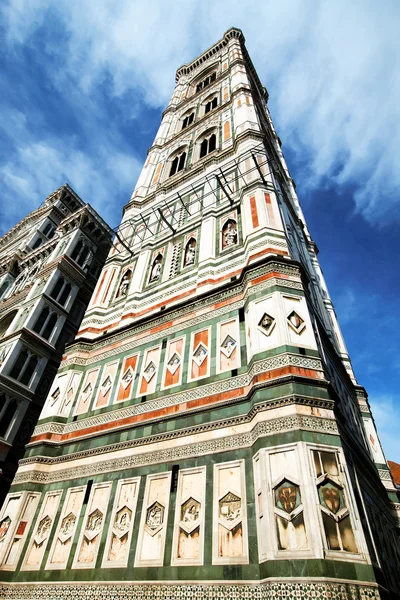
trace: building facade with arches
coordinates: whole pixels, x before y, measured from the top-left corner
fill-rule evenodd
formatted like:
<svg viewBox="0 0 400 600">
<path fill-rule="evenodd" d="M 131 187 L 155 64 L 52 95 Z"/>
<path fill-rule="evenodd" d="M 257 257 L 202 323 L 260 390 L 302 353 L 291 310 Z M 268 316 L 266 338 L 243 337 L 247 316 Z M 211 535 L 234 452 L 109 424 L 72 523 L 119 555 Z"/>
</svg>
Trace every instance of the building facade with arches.
<svg viewBox="0 0 400 600">
<path fill-rule="evenodd" d="M 0 592 L 5 600 L 83 598 L 159 600 L 206 598 L 254 599 L 316 598 L 342 600 L 398 598 L 400 553 L 397 531 L 400 504 L 375 428 L 365 391 L 357 382 L 304 216 L 267 106 L 268 96 L 247 53 L 243 33 L 234 27 L 200 56 L 177 70 L 175 88 L 130 200 L 126 204 L 118 231 L 74 342 L 68 346 L 0 517 Z M 39 312 L 35 328 L 47 333 L 51 312 Z M 30 353 L 21 356 L 21 377 L 29 377 Z M 84 266 L 86 258 L 83 245 L 72 252 Z M 60 283 L 55 294 L 64 294 Z"/>
<path fill-rule="evenodd" d="M 48 197 L 40 208 L 32 212 L 15 226 L 0 239 L 0 467 L 2 472 L 0 478 L 0 502 L 4 499 L 20 459 L 38 418 L 49 389 L 60 362 L 66 343 L 72 341 L 77 331 L 111 244 L 112 232 L 93 209 L 84 203 L 68 185 L 64 185 Z"/>
</svg>

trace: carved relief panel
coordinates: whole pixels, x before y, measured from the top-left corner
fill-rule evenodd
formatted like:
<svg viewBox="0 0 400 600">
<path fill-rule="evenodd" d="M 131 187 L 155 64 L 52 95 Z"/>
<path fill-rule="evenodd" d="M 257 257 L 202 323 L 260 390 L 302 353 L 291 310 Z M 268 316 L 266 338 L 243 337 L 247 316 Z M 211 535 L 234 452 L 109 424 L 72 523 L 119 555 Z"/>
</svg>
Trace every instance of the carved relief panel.
<svg viewBox="0 0 400 600">
<path fill-rule="evenodd" d="M 62 569 L 66 568 L 70 552 L 72 546 L 86 487 L 82 486 L 83 487 L 71 488 L 67 491 L 67 495 L 64 504 L 59 520 L 57 530 L 55 534 L 45 569 Z"/>
<path fill-rule="evenodd" d="M 147 476 L 140 526 L 135 562 L 135 567 L 146 566 L 159 566 L 163 565 L 165 541 L 167 524 L 168 509 L 170 496 L 171 471 L 159 474 Z"/>
<path fill-rule="evenodd" d="M 196 565 L 203 564 L 204 538 L 205 489 L 206 479 L 206 467 L 198 467 L 200 468 L 186 469 L 179 472 L 178 486 L 176 500 L 174 532 L 171 565 Z"/>
<path fill-rule="evenodd" d="M 217 372 L 222 372 L 240 367 L 241 362 L 240 357 L 240 342 L 239 323 L 237 318 L 224 322 L 217 325 Z"/>
<path fill-rule="evenodd" d="M 191 334 L 191 343 L 189 363 L 189 367 L 188 380 L 200 379 L 198 378 L 209 376 L 210 372 L 211 356 L 210 358 L 211 336 L 211 331 L 209 327 Z"/>
<path fill-rule="evenodd" d="M 42 505 L 29 546 L 28 547 L 21 570 L 39 570 L 48 544 L 50 539 L 50 533 L 52 528 L 62 494 L 62 490 L 47 492 Z"/>
<path fill-rule="evenodd" d="M 127 565 L 132 535 L 140 481 L 140 477 L 130 479 L 120 480 L 118 484 L 113 507 L 110 519 L 110 525 L 103 558 L 102 567 L 124 567 Z"/>
<path fill-rule="evenodd" d="M 89 499 L 73 563 L 72 568 L 94 568 L 100 545 L 101 535 L 104 525 L 111 487 L 111 482 L 106 482 L 93 485 Z"/>
<path fill-rule="evenodd" d="M 15 570 L 20 556 L 33 518 L 41 495 L 40 493 L 28 492 L 23 492 L 20 494 L 11 494 L 6 499 L 0 520 L 0 568 L 3 570 Z"/>
<path fill-rule="evenodd" d="M 114 382 L 118 366 L 118 361 L 116 361 L 105 365 L 100 378 L 99 387 L 95 404 L 93 408 L 101 408 L 108 405 L 110 402 Z"/>
<path fill-rule="evenodd" d="M 90 409 L 91 400 L 93 396 L 96 382 L 100 369 L 99 367 L 88 371 L 84 380 L 80 391 L 78 396 L 77 405 L 75 410 L 75 414 L 78 415 L 86 412 Z"/>
<path fill-rule="evenodd" d="M 116 402 L 121 402 L 128 399 L 132 397 L 137 365 L 139 354 L 135 354 L 125 358 L 123 363 L 121 372 L 120 376 Z"/>
<path fill-rule="evenodd" d="M 159 365 L 160 360 L 161 346 L 156 346 L 158 347 L 151 348 L 145 351 L 140 379 L 139 391 L 139 395 L 150 394 L 155 392 L 156 388 Z"/>
<path fill-rule="evenodd" d="M 350 505 L 348 497 L 349 491 L 345 485 L 344 471 L 341 467 L 339 454 L 333 451 L 317 450 L 311 450 L 314 467 L 315 484 L 324 534 L 325 547 L 328 552 L 341 553 L 359 553 L 355 535 L 353 516 L 350 513 Z"/>
<path fill-rule="evenodd" d="M 180 339 L 173 340 L 168 343 L 166 351 L 162 387 L 165 388 L 180 384 L 182 379 L 184 352 L 184 338 L 178 338 Z"/>
<path fill-rule="evenodd" d="M 244 460 L 214 465 L 214 495 L 213 518 L 213 564 L 249 564 L 248 552 L 246 494 L 245 483 Z"/>
</svg>

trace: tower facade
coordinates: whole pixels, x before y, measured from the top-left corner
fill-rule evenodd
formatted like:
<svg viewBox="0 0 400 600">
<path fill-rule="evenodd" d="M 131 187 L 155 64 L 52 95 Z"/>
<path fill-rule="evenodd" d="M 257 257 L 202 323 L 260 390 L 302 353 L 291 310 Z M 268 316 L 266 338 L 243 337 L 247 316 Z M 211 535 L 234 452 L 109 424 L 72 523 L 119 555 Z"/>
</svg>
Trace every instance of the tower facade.
<svg viewBox="0 0 400 600">
<path fill-rule="evenodd" d="M 68 185 L 64 185 L 49 196 L 39 208 L 33 211 L 0 239 L 0 504 L 2 504 L 23 453 L 25 445 L 29 440 L 61 360 L 65 345 L 74 339 L 112 242 L 112 232 L 93 209 L 84 203 Z"/>
<path fill-rule="evenodd" d="M 176 86 L 130 201 L 125 206 L 121 225 L 76 338 L 68 348 L 0 516 L 0 569 L 4 598 L 63 598 L 68 596 L 114 598 L 327 598 L 354 599 L 396 597 L 398 590 L 399 547 L 396 531 L 397 496 L 374 426 L 365 391 L 357 384 L 312 241 L 267 106 L 268 96 L 253 67 L 240 30 L 231 28 L 223 38 L 176 74 Z"/>
</svg>

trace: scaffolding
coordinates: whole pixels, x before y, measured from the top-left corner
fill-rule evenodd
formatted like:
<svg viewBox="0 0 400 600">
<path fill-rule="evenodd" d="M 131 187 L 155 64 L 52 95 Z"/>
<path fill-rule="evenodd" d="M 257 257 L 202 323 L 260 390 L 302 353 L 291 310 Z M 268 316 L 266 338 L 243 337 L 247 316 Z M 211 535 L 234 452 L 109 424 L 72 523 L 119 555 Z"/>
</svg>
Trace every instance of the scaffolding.
<svg viewBox="0 0 400 600">
<path fill-rule="evenodd" d="M 115 229 L 114 247 L 117 253 L 122 253 L 125 249 L 133 256 L 132 245 L 140 245 L 146 240 L 160 233 L 163 228 L 169 228 L 173 235 L 188 221 L 184 219 L 185 212 L 188 218 L 194 218 L 206 208 L 223 197 L 227 199 L 233 208 L 235 202 L 236 192 L 240 190 L 241 195 L 248 189 L 258 184 L 276 193 L 275 176 L 277 168 L 276 161 L 268 157 L 264 144 L 261 143 L 229 161 L 206 174 L 202 181 L 189 184 L 172 193 L 171 197 L 158 203 L 136 216 L 126 220 Z"/>
</svg>

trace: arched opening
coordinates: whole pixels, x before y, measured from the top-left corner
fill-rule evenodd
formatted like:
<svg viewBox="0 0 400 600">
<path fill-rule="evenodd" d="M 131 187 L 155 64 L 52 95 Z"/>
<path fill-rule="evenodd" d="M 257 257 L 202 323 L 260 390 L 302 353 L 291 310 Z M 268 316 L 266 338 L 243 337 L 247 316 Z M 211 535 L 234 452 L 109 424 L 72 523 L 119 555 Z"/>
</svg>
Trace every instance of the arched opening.
<svg viewBox="0 0 400 600">
<path fill-rule="evenodd" d="M 205 114 L 206 114 L 212 110 L 214 110 L 218 105 L 218 99 L 219 98 L 215 97 L 214 98 L 208 101 L 205 105 Z"/>
<path fill-rule="evenodd" d="M 185 116 L 182 123 L 182 130 L 189 126 L 193 123 L 194 119 L 194 112 L 191 112 L 191 113 Z"/>
<path fill-rule="evenodd" d="M 192 265 L 195 263 L 196 255 L 196 239 L 192 236 L 188 241 L 185 248 L 184 259 L 184 267 Z"/>
<path fill-rule="evenodd" d="M 222 248 L 233 246 L 237 244 L 238 236 L 237 222 L 233 219 L 228 219 L 223 227 L 222 232 Z"/>
<path fill-rule="evenodd" d="M 0 322 L 0 340 L 6 333 L 6 332 L 14 319 L 18 311 L 15 310 L 7 314 Z"/>
<path fill-rule="evenodd" d="M 80 239 L 74 248 L 71 254 L 71 258 L 74 260 L 76 260 L 82 250 L 83 246 L 83 241 L 81 240 Z"/>
<path fill-rule="evenodd" d="M 5 436 L 14 417 L 18 404 L 16 400 L 12 399 L 6 404 L 5 408 L 0 417 L 0 436 L 3 437 Z"/>
<path fill-rule="evenodd" d="M 162 256 L 161 254 L 158 254 L 156 258 L 154 259 L 151 270 L 150 275 L 150 282 L 153 282 L 158 280 L 160 276 L 161 272 Z"/>
<path fill-rule="evenodd" d="M 216 135 L 217 134 L 213 133 L 203 139 L 200 145 L 200 158 L 202 158 L 216 149 Z"/>
<path fill-rule="evenodd" d="M 35 355 L 31 355 L 22 373 L 19 378 L 19 381 L 23 384 L 27 386 L 29 385 L 30 381 L 38 363 L 38 359 Z"/>
<path fill-rule="evenodd" d="M 61 293 L 57 299 L 57 300 L 61 305 L 65 305 L 66 302 L 72 290 L 72 287 L 70 283 L 65 283 Z"/>
<path fill-rule="evenodd" d="M 122 276 L 116 297 L 123 297 L 127 295 L 129 286 L 132 276 L 132 270 L 128 269 Z"/>
<path fill-rule="evenodd" d="M 43 327 L 50 313 L 50 309 L 46 306 L 41 311 L 37 319 L 32 328 L 33 331 L 39 334 L 40 334 Z"/>
<path fill-rule="evenodd" d="M 184 169 L 186 158 L 186 151 L 184 151 L 176 155 L 172 162 L 170 172 L 170 176 L 171 176 Z"/>
<path fill-rule="evenodd" d="M 47 321 L 41 333 L 41 336 L 46 339 L 49 339 L 57 322 L 58 317 L 56 313 L 52 313 L 50 317 Z"/>
</svg>

